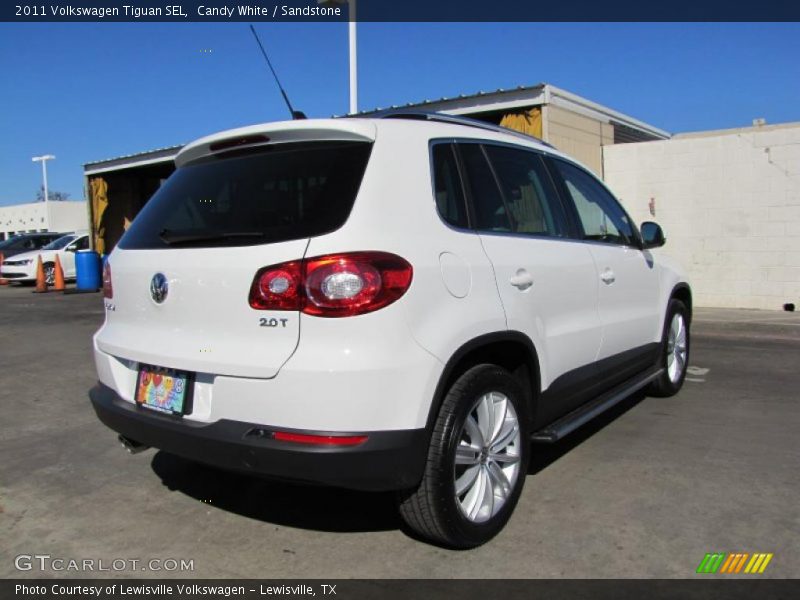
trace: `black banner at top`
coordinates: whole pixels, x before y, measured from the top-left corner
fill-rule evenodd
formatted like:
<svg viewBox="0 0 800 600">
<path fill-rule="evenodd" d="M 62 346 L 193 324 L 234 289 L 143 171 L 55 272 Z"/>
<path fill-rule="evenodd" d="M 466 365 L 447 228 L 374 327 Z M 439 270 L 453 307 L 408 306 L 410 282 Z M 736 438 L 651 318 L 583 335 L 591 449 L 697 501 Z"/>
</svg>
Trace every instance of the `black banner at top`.
<svg viewBox="0 0 800 600">
<path fill-rule="evenodd" d="M 618 22 L 646 21 L 657 22 L 723 21 L 732 22 L 800 21 L 800 2 L 783 0 L 761 0 L 757 2 L 718 0 L 563 0 L 556 1 L 510 0 L 357 0 L 355 10 L 351 12 L 351 0 L 161 0 L 45 0 L 31 1 L 17 0 L 0 6 L 0 20 L 8 22 L 193 22 L 301 22 L 305 21 L 324 22 L 348 21 L 354 12 L 356 21 L 365 22 L 540 22 L 551 21 Z"/>
</svg>

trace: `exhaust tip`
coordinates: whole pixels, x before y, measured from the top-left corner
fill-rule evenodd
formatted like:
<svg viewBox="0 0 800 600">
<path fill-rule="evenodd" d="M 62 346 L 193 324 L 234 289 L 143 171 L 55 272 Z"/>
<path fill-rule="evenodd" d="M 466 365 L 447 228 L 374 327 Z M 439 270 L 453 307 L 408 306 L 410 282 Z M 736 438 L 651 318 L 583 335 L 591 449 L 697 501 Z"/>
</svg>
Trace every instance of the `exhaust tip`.
<svg viewBox="0 0 800 600">
<path fill-rule="evenodd" d="M 150 448 L 150 447 L 143 444 L 139 442 L 126 437 L 120 434 L 118 435 L 118 439 L 121 444 L 126 451 L 132 455 L 142 452 Z"/>
</svg>

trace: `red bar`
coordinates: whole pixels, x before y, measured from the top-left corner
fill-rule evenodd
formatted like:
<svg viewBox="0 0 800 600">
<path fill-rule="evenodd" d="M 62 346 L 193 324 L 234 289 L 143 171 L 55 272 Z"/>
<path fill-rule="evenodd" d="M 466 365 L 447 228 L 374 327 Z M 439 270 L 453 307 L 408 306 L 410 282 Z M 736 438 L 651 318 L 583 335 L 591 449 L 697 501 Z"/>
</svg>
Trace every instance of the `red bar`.
<svg viewBox="0 0 800 600">
<path fill-rule="evenodd" d="M 363 435 L 359 436 L 326 436 L 303 434 L 287 432 L 273 432 L 273 439 L 281 441 L 318 445 L 334 445 L 349 446 L 361 444 L 367 440 L 368 436 Z"/>
<path fill-rule="evenodd" d="M 269 137 L 259 134 L 237 138 L 228 139 L 213 143 L 209 146 L 210 152 L 216 152 L 222 150 L 258 143 L 265 143 L 269 141 Z"/>
</svg>

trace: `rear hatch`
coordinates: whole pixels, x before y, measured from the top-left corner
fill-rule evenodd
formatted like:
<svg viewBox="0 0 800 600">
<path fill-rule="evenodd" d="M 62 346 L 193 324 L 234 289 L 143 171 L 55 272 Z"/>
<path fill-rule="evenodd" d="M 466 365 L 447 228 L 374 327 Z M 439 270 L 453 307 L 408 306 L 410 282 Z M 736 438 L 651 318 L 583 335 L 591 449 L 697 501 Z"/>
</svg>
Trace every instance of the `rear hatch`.
<svg viewBox="0 0 800 600">
<path fill-rule="evenodd" d="M 280 130 L 207 138 L 186 147 L 175 161 L 180 166 L 143 208 L 109 258 L 113 297 L 107 301 L 107 321 L 96 337 L 99 349 L 110 354 L 146 364 L 222 375 L 273 378 L 298 345 L 300 328 L 299 312 L 257 310 L 250 307 L 248 297 L 256 272 L 264 266 L 303 258 L 310 238 L 339 229 L 349 216 L 368 161 L 374 135 L 364 122 L 350 122 L 346 128 L 314 127 L 312 122 Z M 166 280 L 166 297 L 159 299 L 159 289 Z"/>
</svg>

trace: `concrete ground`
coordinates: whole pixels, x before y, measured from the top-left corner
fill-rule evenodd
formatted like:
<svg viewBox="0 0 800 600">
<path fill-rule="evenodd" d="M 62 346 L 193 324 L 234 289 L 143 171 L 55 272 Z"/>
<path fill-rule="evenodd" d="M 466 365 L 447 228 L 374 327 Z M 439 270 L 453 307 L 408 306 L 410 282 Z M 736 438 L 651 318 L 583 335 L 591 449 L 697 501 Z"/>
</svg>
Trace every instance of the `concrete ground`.
<svg viewBox="0 0 800 600">
<path fill-rule="evenodd" d="M 109 574 L 14 568 L 15 556 L 45 554 L 53 558 L 111 560 L 193 559 L 193 572 L 141 571 L 141 566 L 121 572 L 130 576 L 380 578 L 691 577 L 707 552 L 770 552 L 775 554 L 763 577 L 800 577 L 800 496 L 799 401 L 800 313 L 697 309 L 689 376 L 683 392 L 670 400 L 635 396 L 555 446 L 534 446 L 534 458 L 519 505 L 506 530 L 486 546 L 470 551 L 449 551 L 416 541 L 401 531 L 390 494 L 371 494 L 280 484 L 221 472 L 153 450 L 129 457 L 116 442 L 116 435 L 97 421 L 85 393 L 95 380 L 89 338 L 104 318 L 100 295 L 33 295 L 29 288 L 0 287 L 0 577 L 92 576 Z"/>
</svg>

